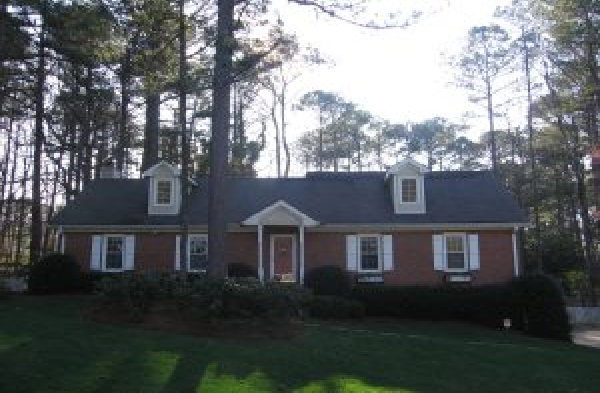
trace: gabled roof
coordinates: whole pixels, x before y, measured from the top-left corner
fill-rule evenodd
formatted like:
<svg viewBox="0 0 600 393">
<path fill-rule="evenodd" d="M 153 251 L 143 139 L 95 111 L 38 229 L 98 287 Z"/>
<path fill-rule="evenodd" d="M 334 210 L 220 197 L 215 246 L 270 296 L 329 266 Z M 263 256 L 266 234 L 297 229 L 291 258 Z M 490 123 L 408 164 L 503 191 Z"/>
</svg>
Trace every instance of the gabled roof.
<svg viewBox="0 0 600 393">
<path fill-rule="evenodd" d="M 242 222 L 243 225 L 261 225 L 265 224 L 278 225 L 302 225 L 307 227 L 314 226 L 318 226 L 318 222 L 282 200 L 280 200 L 253 215 Z"/>
<path fill-rule="evenodd" d="M 226 181 L 226 222 L 239 224 L 281 200 L 321 224 L 400 224 L 482 224 L 489 223 L 526 224 L 529 220 L 507 189 L 489 171 L 445 171 L 424 173 L 427 212 L 423 214 L 395 214 L 388 183 L 383 172 L 339 173 L 309 173 L 303 178 L 276 179 L 268 178 L 229 177 Z M 100 179 L 94 181 L 73 201 L 60 211 L 52 222 L 57 225 L 175 225 L 179 222 L 177 216 L 147 216 L 147 179 Z M 205 225 L 208 220 L 207 177 L 199 177 L 199 187 L 195 188 L 190 196 L 189 225 Z"/>
<path fill-rule="evenodd" d="M 147 169 L 147 170 L 142 173 L 142 176 L 145 177 L 155 176 L 159 171 L 165 171 L 169 172 L 172 176 L 177 177 L 180 175 L 180 169 L 174 166 L 163 161 L 162 161 Z"/>
<path fill-rule="evenodd" d="M 428 172 L 427 167 L 421 164 L 413 159 L 409 157 L 392 166 L 388 169 L 386 173 L 386 177 L 391 175 L 398 174 L 412 173 L 417 174 L 423 174 Z"/>
</svg>

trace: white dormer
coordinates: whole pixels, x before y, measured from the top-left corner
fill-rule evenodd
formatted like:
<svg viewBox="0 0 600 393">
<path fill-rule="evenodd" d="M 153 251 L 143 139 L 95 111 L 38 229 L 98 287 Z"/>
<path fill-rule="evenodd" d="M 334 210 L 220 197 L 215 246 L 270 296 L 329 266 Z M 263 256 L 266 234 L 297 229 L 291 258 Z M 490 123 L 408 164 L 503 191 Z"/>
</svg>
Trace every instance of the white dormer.
<svg viewBox="0 0 600 393">
<path fill-rule="evenodd" d="M 178 215 L 181 203 L 181 189 L 180 170 L 173 166 L 165 162 L 161 162 L 144 171 L 143 176 L 149 178 L 148 203 L 148 215 Z"/>
<path fill-rule="evenodd" d="M 410 158 L 407 158 L 388 169 L 385 179 L 389 182 L 391 194 L 394 205 L 394 210 L 396 214 L 422 214 L 426 213 L 424 174 L 428 172 L 427 168 Z"/>
</svg>

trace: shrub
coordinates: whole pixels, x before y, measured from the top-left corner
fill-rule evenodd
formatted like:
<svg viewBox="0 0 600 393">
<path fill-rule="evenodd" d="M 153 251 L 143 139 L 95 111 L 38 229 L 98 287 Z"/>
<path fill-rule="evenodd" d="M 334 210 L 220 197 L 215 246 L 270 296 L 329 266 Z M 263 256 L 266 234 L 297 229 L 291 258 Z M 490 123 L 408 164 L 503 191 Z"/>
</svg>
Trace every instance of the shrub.
<svg viewBox="0 0 600 393">
<path fill-rule="evenodd" d="M 81 272 L 80 287 L 81 292 L 89 294 L 94 292 L 98 285 L 100 281 L 107 277 L 111 277 L 123 274 L 121 272 L 117 272 L 113 273 L 96 271 L 90 271 L 88 272 Z"/>
<path fill-rule="evenodd" d="M 11 294 L 11 293 L 8 288 L 8 287 L 5 282 L 1 277 L 0 279 L 0 300 L 5 300 L 9 298 Z"/>
<path fill-rule="evenodd" d="M 30 292 L 34 294 L 47 294 L 72 293 L 78 291 L 81 286 L 81 275 L 80 266 L 72 255 L 66 254 L 55 253 L 47 255 L 31 266 L 28 278 L 28 287 Z"/>
<path fill-rule="evenodd" d="M 158 301 L 168 298 L 168 284 L 166 284 L 170 279 L 166 275 L 152 274 L 137 275 L 139 274 L 122 273 L 109 276 L 102 278 L 97 284 L 95 293 L 98 304 L 104 307 L 124 312 L 134 320 L 140 319 L 143 315 L 148 313 Z"/>
<path fill-rule="evenodd" d="M 162 274 L 120 274 L 103 278 L 98 284 L 96 291 L 97 304 L 102 307 L 124 312 L 133 320 L 140 320 L 145 315 L 160 306 L 179 311 L 182 315 L 197 318 L 286 318 L 297 315 L 307 295 L 305 290 L 295 285 L 276 283 L 263 284 L 256 279 L 244 278 L 213 279 L 204 275 L 184 278 L 182 276 Z"/>
<path fill-rule="evenodd" d="M 255 279 L 247 278 L 232 278 L 221 280 L 205 277 L 193 281 L 177 289 L 176 294 L 178 306 L 200 318 L 212 317 L 223 318 L 264 318 L 273 319 L 290 317 L 298 315 L 307 293 L 301 288 L 295 285 L 280 283 L 270 283 L 264 284 Z"/>
<path fill-rule="evenodd" d="M 518 294 L 520 310 L 523 316 L 524 324 L 524 330 L 529 334 L 533 336 L 567 341 L 571 341 L 571 327 L 569 323 L 563 294 L 560 285 L 556 280 L 549 276 L 541 274 L 535 274 L 518 278 L 513 282 L 513 286 Z"/>
<path fill-rule="evenodd" d="M 325 266 L 317 267 L 310 270 L 306 275 L 304 280 L 306 287 L 312 289 L 313 293 L 318 296 L 339 296 L 343 297 L 349 295 L 351 288 L 350 279 L 346 271 L 335 265 L 327 265 Z"/>
<path fill-rule="evenodd" d="M 257 270 L 254 266 L 244 263 L 233 263 L 228 265 L 228 277 L 233 278 L 258 278 Z"/>
<path fill-rule="evenodd" d="M 515 319 L 519 314 L 515 312 L 516 302 L 514 292 L 510 285 L 491 285 L 489 286 L 467 287 L 439 286 L 434 287 L 416 286 L 411 287 L 389 286 L 356 286 L 353 291 L 353 298 L 364 302 L 367 316 L 392 317 L 410 319 L 438 321 L 445 320 L 461 321 L 475 323 L 495 328 L 502 328 L 504 318 Z"/>
<path fill-rule="evenodd" d="M 363 318 L 365 315 L 365 308 L 362 302 L 349 299 L 331 296 L 312 296 L 308 303 L 307 309 L 309 314 L 311 317 L 327 319 L 352 319 Z"/>
</svg>

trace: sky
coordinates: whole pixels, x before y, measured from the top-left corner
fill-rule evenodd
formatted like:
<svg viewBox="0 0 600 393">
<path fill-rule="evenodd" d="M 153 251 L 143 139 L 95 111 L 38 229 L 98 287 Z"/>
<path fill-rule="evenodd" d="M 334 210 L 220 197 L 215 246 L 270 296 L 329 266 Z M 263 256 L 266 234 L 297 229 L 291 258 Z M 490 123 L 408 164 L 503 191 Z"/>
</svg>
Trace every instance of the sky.
<svg viewBox="0 0 600 393">
<path fill-rule="evenodd" d="M 334 92 L 376 116 L 394 122 L 414 122 L 433 117 L 440 116 L 462 124 L 466 112 L 476 110 L 468 101 L 466 92 L 452 84 L 454 72 L 448 64 L 449 58 L 459 53 L 466 42 L 468 30 L 474 26 L 488 24 L 493 21 L 493 13 L 497 6 L 507 5 L 509 0 L 382 0 L 391 6 L 405 3 L 408 9 L 415 4 L 427 4 L 424 10 L 425 14 L 414 24 L 406 28 L 379 30 L 361 28 L 320 15 L 305 7 L 288 5 L 285 0 L 274 0 L 287 30 L 295 33 L 301 44 L 315 47 L 334 62 L 333 66 L 319 69 L 299 78 L 291 88 L 290 101 L 297 101 L 303 93 L 317 89 Z M 291 140 L 295 140 L 303 132 L 314 127 L 307 118 L 292 112 L 289 117 L 289 132 Z M 258 165 L 259 173 L 264 176 L 275 176 L 272 148 L 267 149 Z M 484 122 L 475 121 L 468 136 L 475 138 L 481 133 Z M 294 173 L 300 173 L 303 169 L 295 168 Z"/>
</svg>

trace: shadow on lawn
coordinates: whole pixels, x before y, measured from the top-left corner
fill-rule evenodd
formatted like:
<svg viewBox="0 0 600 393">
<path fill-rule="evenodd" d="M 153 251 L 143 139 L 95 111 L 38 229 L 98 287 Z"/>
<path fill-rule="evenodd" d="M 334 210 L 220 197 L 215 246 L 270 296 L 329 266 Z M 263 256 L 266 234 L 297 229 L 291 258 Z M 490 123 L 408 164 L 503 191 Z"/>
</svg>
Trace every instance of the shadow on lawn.
<svg viewBox="0 0 600 393">
<path fill-rule="evenodd" d="M 243 343 L 162 333 L 89 322 L 81 319 L 76 307 L 42 299 L 38 301 L 17 301 L 13 304 L 0 303 L 0 369 L 5 377 L 0 379 L 0 391 L 4 393 L 66 392 L 99 393 L 177 392 L 287 391 L 296 390 L 336 392 L 349 391 L 399 391 L 419 393 L 448 392 L 503 392 L 515 387 L 527 392 L 576 391 L 587 392 L 600 385 L 600 377 L 592 371 L 600 365 L 596 352 L 557 344 L 552 351 L 527 351 L 517 347 L 486 348 L 466 346 L 459 340 L 417 340 L 345 333 L 321 328 L 310 328 L 302 335 L 290 340 L 258 341 Z"/>
</svg>

